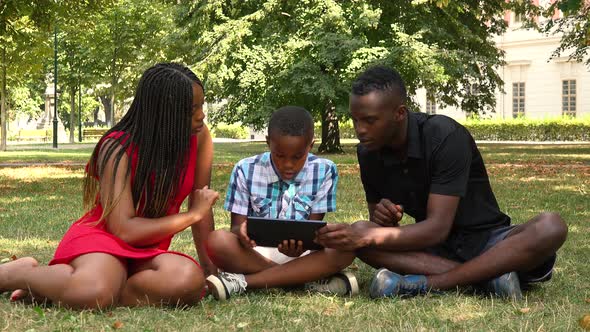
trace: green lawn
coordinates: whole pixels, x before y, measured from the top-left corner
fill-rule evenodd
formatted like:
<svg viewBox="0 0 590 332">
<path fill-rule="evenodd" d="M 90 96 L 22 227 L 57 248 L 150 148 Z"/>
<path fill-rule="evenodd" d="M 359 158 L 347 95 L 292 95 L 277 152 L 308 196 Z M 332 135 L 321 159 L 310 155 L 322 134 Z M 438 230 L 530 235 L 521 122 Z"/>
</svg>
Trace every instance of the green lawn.
<svg viewBox="0 0 590 332">
<path fill-rule="evenodd" d="M 361 295 L 353 298 L 332 297 L 297 291 L 274 290 L 253 292 L 226 303 L 219 303 L 209 298 L 196 307 L 185 309 L 119 308 L 102 312 L 72 311 L 54 307 L 41 308 L 8 302 L 7 295 L 0 297 L 0 331 L 84 331 L 112 330 L 114 325 L 125 331 L 222 330 L 427 330 L 576 330 L 580 317 L 590 313 L 590 199 L 590 146 L 503 146 L 485 145 L 482 149 L 497 197 L 502 208 L 513 217 L 514 222 L 521 223 L 540 211 L 551 210 L 559 211 L 568 224 L 570 233 L 567 242 L 560 252 L 556 270 L 552 281 L 527 293 L 527 298 L 519 303 L 455 292 L 403 300 L 398 299 L 370 300 L 367 295 L 367 288 L 373 271 L 358 260 L 350 268 L 358 274 L 361 285 Z M 65 167 L 44 166 L 40 167 L 0 167 L 0 259 L 15 255 L 19 257 L 31 255 L 44 264 L 49 261 L 59 240 L 71 222 L 81 215 L 81 192 L 82 166 Z M 352 222 L 366 217 L 366 207 L 355 161 L 354 144 L 346 144 L 346 154 L 327 156 L 338 163 L 340 175 L 337 212 L 327 216 L 328 221 Z M 224 195 L 231 168 L 238 159 L 263 151 L 265 147 L 263 143 L 217 143 L 212 187 Z M 52 151 L 44 149 L 0 152 L 0 163 L 29 162 L 85 162 L 91 152 L 90 148 Z M 175 238 L 173 249 L 195 254 L 189 231 L 185 231 Z M 230 222 L 219 202 L 214 209 L 217 228 L 227 228 Z"/>
<path fill-rule="evenodd" d="M 584 145 L 512 145 L 480 144 L 480 149 L 487 164 L 503 163 L 516 164 L 528 163 L 573 164 L 590 165 L 590 144 Z M 36 145 L 10 146 L 8 151 L 0 152 L 0 164 L 13 163 L 86 163 L 93 149 L 90 144 L 61 144 L 59 149 L 53 149 L 50 144 L 39 144 Z M 238 143 L 215 143 L 215 154 L 214 163 L 219 164 L 234 164 L 239 158 L 256 154 L 265 150 L 266 144 L 262 142 Z M 343 147 L 346 153 L 326 156 L 339 164 L 356 164 L 356 140 L 344 140 Z M 314 146 L 319 147 L 319 141 Z"/>
</svg>

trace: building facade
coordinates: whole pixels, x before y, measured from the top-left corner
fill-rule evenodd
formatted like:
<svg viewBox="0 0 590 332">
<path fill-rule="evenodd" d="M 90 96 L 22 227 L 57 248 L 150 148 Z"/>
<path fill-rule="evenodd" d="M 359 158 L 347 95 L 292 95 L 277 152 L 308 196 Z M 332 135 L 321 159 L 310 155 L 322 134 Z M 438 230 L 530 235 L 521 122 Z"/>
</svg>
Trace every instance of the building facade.
<svg viewBox="0 0 590 332">
<path fill-rule="evenodd" d="M 547 36 L 536 31 L 523 28 L 519 17 L 513 13 L 507 13 L 505 17 L 509 26 L 507 30 L 503 35 L 496 37 L 497 47 L 505 51 L 505 57 L 506 65 L 498 69 L 498 73 L 504 82 L 504 93 L 496 91 L 496 103 L 494 112 L 487 114 L 487 117 L 505 119 L 520 117 L 533 118 L 552 118 L 566 115 L 579 118 L 590 116 L 590 69 L 582 62 L 570 61 L 568 56 L 557 57 L 550 59 L 553 52 L 560 44 L 560 36 L 551 35 Z M 416 94 L 415 99 L 420 106 L 422 112 L 444 114 L 459 120 L 465 119 L 466 113 L 461 109 L 454 107 L 442 107 L 428 91 L 421 89 Z"/>
</svg>

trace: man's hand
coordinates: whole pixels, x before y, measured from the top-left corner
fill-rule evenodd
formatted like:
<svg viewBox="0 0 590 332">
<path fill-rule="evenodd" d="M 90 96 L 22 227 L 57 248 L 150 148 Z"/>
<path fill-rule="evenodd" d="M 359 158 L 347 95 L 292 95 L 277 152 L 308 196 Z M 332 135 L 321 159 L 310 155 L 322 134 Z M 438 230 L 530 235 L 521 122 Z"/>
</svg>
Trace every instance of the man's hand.
<svg viewBox="0 0 590 332">
<path fill-rule="evenodd" d="M 280 252 L 285 255 L 291 257 L 299 257 L 304 252 L 303 245 L 302 241 L 297 241 L 293 239 L 289 240 L 285 240 L 280 243 L 277 248 L 279 252 Z"/>
<path fill-rule="evenodd" d="M 242 222 L 242 223 L 231 228 L 231 230 L 238 238 L 241 244 L 244 248 L 252 248 L 256 246 L 256 243 L 248 237 L 247 232 L 247 221 Z"/>
<path fill-rule="evenodd" d="M 402 218 L 403 214 L 403 208 L 401 205 L 397 205 L 393 203 L 387 199 L 381 199 L 381 201 L 375 206 L 375 210 L 373 211 L 371 221 L 382 226 L 389 227 L 395 227 L 399 226 L 399 222 Z"/>
<path fill-rule="evenodd" d="M 367 245 L 363 239 L 362 234 L 352 229 L 351 225 L 347 224 L 329 224 L 319 229 L 316 233 L 316 237 L 313 241 L 325 247 L 346 251 L 353 251 Z"/>
</svg>

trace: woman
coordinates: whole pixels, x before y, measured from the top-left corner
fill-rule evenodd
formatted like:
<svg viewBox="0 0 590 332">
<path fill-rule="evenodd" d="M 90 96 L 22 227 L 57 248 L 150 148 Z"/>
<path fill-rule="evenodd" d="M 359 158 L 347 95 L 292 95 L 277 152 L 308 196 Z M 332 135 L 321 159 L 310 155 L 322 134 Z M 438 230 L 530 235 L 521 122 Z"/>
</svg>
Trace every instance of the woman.
<svg viewBox="0 0 590 332">
<path fill-rule="evenodd" d="M 173 235 L 191 226 L 202 262 L 212 269 L 200 238 L 205 238 L 212 225 L 211 208 L 219 194 L 207 188 L 211 175 L 212 143 L 209 132 L 203 121 L 204 92 L 202 84 L 195 74 L 186 67 L 176 64 L 156 64 L 142 75 L 131 107 L 121 121 L 105 134 L 96 146 L 86 169 L 84 188 L 84 202 L 89 211 L 71 226 L 60 243 L 49 266 L 39 266 L 33 257 L 22 258 L 0 266 L 0 292 L 14 290 L 10 299 L 16 300 L 25 297 L 27 293 L 36 300 L 43 299 L 69 307 L 90 309 L 110 306 L 165 305 L 188 305 L 196 303 L 204 293 L 205 284 L 203 271 L 194 259 L 182 253 L 167 251 Z M 190 195 L 188 212 L 179 213 L 180 205 Z"/>
</svg>

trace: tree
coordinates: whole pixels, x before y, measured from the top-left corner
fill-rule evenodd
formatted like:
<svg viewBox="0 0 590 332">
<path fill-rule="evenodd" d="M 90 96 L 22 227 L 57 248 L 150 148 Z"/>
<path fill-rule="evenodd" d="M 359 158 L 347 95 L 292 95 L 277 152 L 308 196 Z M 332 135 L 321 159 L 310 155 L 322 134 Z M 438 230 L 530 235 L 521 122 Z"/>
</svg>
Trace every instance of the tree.
<svg viewBox="0 0 590 332">
<path fill-rule="evenodd" d="M 52 1 L 47 0 L 32 2 L 25 2 L 12 0 L 0 2 L 0 51 L 1 55 L 0 86 L 1 103 L 0 118 L 1 127 L 0 132 L 0 150 L 6 150 L 7 126 L 8 117 L 7 113 L 8 97 L 7 93 L 11 85 L 23 85 L 29 76 L 42 68 L 44 55 L 50 52 L 46 39 L 42 31 L 43 28 L 47 28 L 51 19 L 44 9 L 45 6 L 53 6 Z"/>
<path fill-rule="evenodd" d="M 105 3 L 109 0 L 83 1 L 64 1 L 42 0 L 33 1 L 5 0 L 0 2 L 0 40 L 1 64 L 0 79 L 1 109 L 0 113 L 1 131 L 0 150 L 6 150 L 6 129 L 7 113 L 6 104 L 8 87 L 13 84 L 22 84 L 23 79 L 32 75 L 38 75 L 42 69 L 44 60 L 51 56 L 51 48 L 49 44 L 49 35 L 56 17 L 71 17 L 74 13 L 82 16 L 84 12 L 100 8 Z"/>
<path fill-rule="evenodd" d="M 338 121 L 347 117 L 348 96 L 352 79 L 370 64 L 381 63 L 394 67 L 403 75 L 411 94 L 421 87 L 426 88 L 445 104 L 459 105 L 468 112 L 481 112 L 485 109 L 492 109 L 494 104 L 494 91 L 503 83 L 493 68 L 503 64 L 502 52 L 495 47 L 492 36 L 505 30 L 502 14 L 505 8 L 504 1 L 406 1 L 402 2 L 349 0 L 345 1 L 323 0 L 287 1 L 269 0 L 247 1 L 217 0 L 204 3 L 182 3 L 185 9 L 178 18 L 178 24 L 187 35 L 181 39 L 194 41 L 192 51 L 183 59 L 203 71 L 209 101 L 225 101 L 221 111 L 208 115 L 211 121 L 240 122 L 260 128 L 265 125 L 271 111 L 285 104 L 298 104 L 310 110 L 322 122 L 322 141 L 319 152 L 340 152 Z M 479 94 L 473 95 L 468 87 L 472 83 L 480 84 Z"/>
<path fill-rule="evenodd" d="M 117 0 L 115 5 L 96 15 L 96 24 L 93 30 L 91 39 L 95 46 L 94 58 L 102 61 L 100 65 L 104 74 L 103 78 L 108 87 L 108 93 L 100 97 L 105 109 L 107 125 L 112 127 L 119 99 L 122 105 L 125 99 L 133 95 L 135 85 L 143 70 L 154 63 L 165 59 L 165 48 L 167 37 L 175 27 L 172 18 L 172 5 L 162 2 L 157 2 L 146 0 Z"/>
<path fill-rule="evenodd" d="M 526 22 L 526 27 L 533 28 L 542 33 L 557 35 L 561 35 L 560 45 L 554 51 L 551 57 L 559 57 L 564 53 L 568 53 L 570 59 L 583 62 L 590 68 L 590 57 L 587 56 L 590 51 L 590 1 L 586 0 L 563 0 L 553 1 L 546 7 L 540 6 L 530 1 L 518 1 L 512 0 L 510 4 L 510 9 L 514 10 L 515 12 L 525 14 Z M 541 16 L 547 18 L 547 20 L 537 20 Z M 563 15 L 558 15 L 560 11 Z"/>
<path fill-rule="evenodd" d="M 62 117 L 62 121 L 69 127 L 69 137 L 70 143 L 75 143 L 76 122 L 76 99 L 78 90 L 85 86 L 90 86 L 101 78 L 101 74 L 100 62 L 96 56 L 99 45 L 96 44 L 93 32 L 95 28 L 96 14 L 92 13 L 84 13 L 84 16 L 70 16 L 68 19 L 61 19 L 58 37 L 58 69 L 62 90 L 67 91 L 67 95 L 69 99 L 69 119 Z"/>
</svg>

